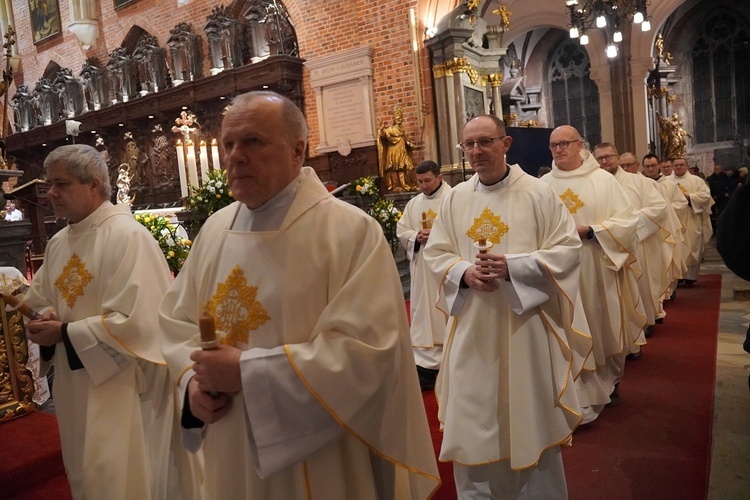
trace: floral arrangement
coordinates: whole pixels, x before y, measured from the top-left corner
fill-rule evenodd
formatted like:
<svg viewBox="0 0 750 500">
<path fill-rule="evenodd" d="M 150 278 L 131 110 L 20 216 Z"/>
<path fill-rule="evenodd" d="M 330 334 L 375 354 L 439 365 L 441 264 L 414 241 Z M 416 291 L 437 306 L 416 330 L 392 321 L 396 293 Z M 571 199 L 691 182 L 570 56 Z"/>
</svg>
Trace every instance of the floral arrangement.
<svg viewBox="0 0 750 500">
<path fill-rule="evenodd" d="M 194 238 L 210 215 L 235 201 L 233 197 L 228 184 L 226 170 L 216 169 L 207 172 L 207 179 L 197 188 L 190 187 L 190 194 L 186 200 L 186 206 L 192 214 L 192 222 L 190 226 L 191 234 Z"/>
<path fill-rule="evenodd" d="M 178 227 L 167 218 L 150 213 L 135 214 L 135 219 L 148 230 L 156 240 L 166 259 L 170 269 L 175 276 L 178 274 L 188 254 L 192 242 L 188 239 L 184 238 L 178 234 Z"/>
<path fill-rule="evenodd" d="M 350 182 L 347 192 L 348 196 L 356 196 L 364 198 L 379 198 L 380 194 L 379 190 L 372 175 L 356 179 Z"/>
<path fill-rule="evenodd" d="M 397 231 L 397 224 L 403 214 L 390 200 L 379 198 L 369 207 L 368 214 L 377 220 L 381 226 L 386 237 L 391 247 L 392 253 L 396 251 L 398 246 Z"/>
<path fill-rule="evenodd" d="M 396 233 L 397 222 L 401 217 L 401 212 L 390 200 L 382 198 L 374 177 L 368 176 L 356 179 L 350 182 L 347 189 L 347 195 L 353 197 L 356 205 L 378 221 L 381 226 L 393 253 L 395 253 L 398 247 L 398 241 Z"/>
</svg>

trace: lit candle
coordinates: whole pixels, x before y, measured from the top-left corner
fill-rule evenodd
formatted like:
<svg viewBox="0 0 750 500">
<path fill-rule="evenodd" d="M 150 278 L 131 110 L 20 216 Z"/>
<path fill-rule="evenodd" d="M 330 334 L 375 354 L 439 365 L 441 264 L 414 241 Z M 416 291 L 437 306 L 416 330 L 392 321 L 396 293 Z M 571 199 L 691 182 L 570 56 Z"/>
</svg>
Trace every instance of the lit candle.
<svg viewBox="0 0 750 500">
<path fill-rule="evenodd" d="M 190 184 L 193 188 L 199 187 L 197 166 L 195 154 L 195 147 L 192 140 L 188 141 L 187 154 L 187 160 L 189 176 L 189 180 Z"/>
<path fill-rule="evenodd" d="M 201 179 L 201 183 L 208 181 L 208 158 L 206 142 L 202 140 L 200 143 L 200 159 Z"/>
<path fill-rule="evenodd" d="M 181 193 L 181 197 L 187 197 L 188 195 L 187 181 L 186 174 L 184 156 L 184 151 L 182 142 L 179 138 L 176 145 L 176 153 L 178 164 L 178 169 L 180 181 Z"/>
<path fill-rule="evenodd" d="M 216 139 L 213 139 L 211 144 L 212 156 L 212 163 L 213 169 L 217 170 L 221 168 L 220 163 L 219 150 Z"/>
</svg>

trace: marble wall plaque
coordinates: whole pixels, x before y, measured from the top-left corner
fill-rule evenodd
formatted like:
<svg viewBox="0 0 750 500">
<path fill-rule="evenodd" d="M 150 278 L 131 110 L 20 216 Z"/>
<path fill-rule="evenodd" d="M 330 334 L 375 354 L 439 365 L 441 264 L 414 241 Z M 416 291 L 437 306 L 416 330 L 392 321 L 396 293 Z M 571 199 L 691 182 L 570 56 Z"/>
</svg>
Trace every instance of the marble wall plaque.
<svg viewBox="0 0 750 500">
<path fill-rule="evenodd" d="M 309 70 L 311 83 L 315 92 L 320 139 L 315 151 L 322 153 L 337 151 L 343 154 L 354 148 L 375 145 L 374 109 L 372 89 L 372 48 L 364 47 L 338 53 L 305 63 Z"/>
</svg>

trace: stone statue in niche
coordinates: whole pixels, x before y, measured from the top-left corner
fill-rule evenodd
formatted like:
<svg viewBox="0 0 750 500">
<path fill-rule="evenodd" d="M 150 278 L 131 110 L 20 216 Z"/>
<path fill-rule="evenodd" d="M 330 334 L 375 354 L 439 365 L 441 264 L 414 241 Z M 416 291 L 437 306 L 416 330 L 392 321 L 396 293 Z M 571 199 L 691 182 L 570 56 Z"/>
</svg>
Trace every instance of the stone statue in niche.
<svg viewBox="0 0 750 500">
<path fill-rule="evenodd" d="M 82 83 L 73 74 L 69 68 L 61 68 L 58 72 L 54 84 L 56 88 L 60 89 L 60 93 L 63 109 L 63 115 L 67 118 L 72 118 L 81 114 L 88 110 L 84 97 L 84 92 Z"/>
<path fill-rule="evenodd" d="M 251 53 L 251 59 L 254 63 L 271 55 L 282 55 L 299 56 L 299 50 L 295 31 L 284 5 L 273 0 L 258 0 L 251 3 L 243 17 L 247 20 L 248 30 L 248 43 Z"/>
<path fill-rule="evenodd" d="M 211 74 L 217 74 L 223 70 L 241 66 L 245 60 L 243 56 L 245 33 L 245 24 L 243 20 L 233 18 L 224 6 L 220 6 L 213 9 L 204 28 L 208 41 L 211 64 Z"/>
<path fill-rule="evenodd" d="M 171 81 L 166 62 L 166 49 L 159 47 L 157 39 L 149 34 L 144 34 L 139 40 L 136 48 L 133 53 L 132 58 L 136 63 L 141 84 L 140 94 L 144 95 L 162 90 L 171 86 Z"/>
<path fill-rule="evenodd" d="M 26 132 L 36 127 L 38 123 L 38 119 L 34 103 L 34 96 L 30 93 L 27 85 L 19 85 L 16 92 L 13 97 L 13 103 L 15 123 L 15 132 Z"/>
<path fill-rule="evenodd" d="M 184 22 L 179 24 L 169 32 L 171 35 L 167 42 L 170 52 L 170 57 L 172 65 L 173 83 L 175 86 L 184 81 L 193 81 L 203 76 L 203 44 L 202 39 L 199 35 L 192 32 L 192 26 Z"/>
<path fill-rule="evenodd" d="M 45 126 L 59 121 L 62 109 L 58 91 L 47 78 L 41 78 L 36 84 L 34 91 L 35 98 L 40 116 L 41 124 Z"/>
<path fill-rule="evenodd" d="M 421 148 L 408 140 L 403 124 L 403 108 L 399 106 L 393 111 L 393 123 L 389 126 L 380 125 L 378 133 L 378 152 L 381 176 L 384 180 L 388 190 L 394 192 L 405 192 L 417 190 L 416 177 L 411 152 Z"/>
<path fill-rule="evenodd" d="M 102 67 L 98 59 L 93 57 L 86 60 L 82 68 L 80 75 L 83 81 L 85 99 L 89 110 L 98 110 L 108 106 L 110 104 L 109 89 L 109 84 L 106 70 Z"/>
<path fill-rule="evenodd" d="M 111 83 L 111 92 L 113 95 L 113 102 L 127 102 L 137 96 L 138 88 L 138 75 L 137 64 L 127 52 L 124 47 L 118 47 L 110 52 L 110 58 L 106 65 L 107 72 Z"/>
</svg>

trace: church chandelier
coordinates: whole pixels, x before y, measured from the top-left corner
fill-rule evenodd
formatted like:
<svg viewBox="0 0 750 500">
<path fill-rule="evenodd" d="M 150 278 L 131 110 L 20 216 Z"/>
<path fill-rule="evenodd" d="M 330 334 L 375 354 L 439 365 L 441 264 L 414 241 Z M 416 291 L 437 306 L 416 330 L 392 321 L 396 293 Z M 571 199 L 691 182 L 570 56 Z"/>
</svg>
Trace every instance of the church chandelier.
<svg viewBox="0 0 750 500">
<path fill-rule="evenodd" d="M 647 13 L 648 0 L 566 0 L 566 6 L 569 11 L 571 21 L 569 34 L 571 38 L 579 38 L 581 45 L 588 45 L 589 39 L 586 33 L 589 29 L 596 27 L 606 32 L 607 42 L 605 51 L 608 58 L 615 58 L 618 53 L 618 44 L 623 38 L 622 31 L 629 23 L 641 25 L 641 31 L 646 32 L 651 29 L 650 18 Z"/>
</svg>

